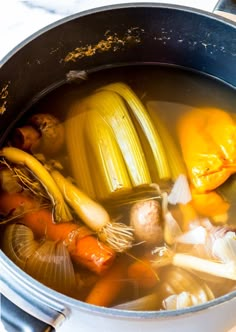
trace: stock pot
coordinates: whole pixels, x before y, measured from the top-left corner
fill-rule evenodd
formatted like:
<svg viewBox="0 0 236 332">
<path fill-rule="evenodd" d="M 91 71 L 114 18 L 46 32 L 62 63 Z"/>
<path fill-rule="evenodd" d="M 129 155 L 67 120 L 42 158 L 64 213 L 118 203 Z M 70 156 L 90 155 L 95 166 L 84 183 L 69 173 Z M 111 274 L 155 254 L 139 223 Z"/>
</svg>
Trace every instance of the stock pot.
<svg viewBox="0 0 236 332">
<path fill-rule="evenodd" d="M 117 4 L 89 10 L 73 15 L 51 25 L 38 32 L 18 46 L 3 59 L 0 65 L 0 136 L 2 145 L 10 129 L 28 109 L 30 105 L 39 99 L 45 92 L 51 90 L 65 81 L 68 73 L 73 70 L 83 70 L 92 72 L 113 66 L 132 64 L 156 64 L 174 65 L 205 73 L 223 81 L 234 89 L 236 88 L 236 24 L 232 21 L 211 13 L 180 6 L 152 3 L 142 3 Z M 0 257 L 2 321 L 7 331 L 55 331 L 116 332 L 124 331 L 131 332 L 151 331 L 174 332 L 223 332 L 236 325 L 236 291 L 205 304 L 177 311 L 143 312 L 131 312 L 93 306 L 60 294 L 34 280 L 15 265 L 0 250 Z M 235 1 L 221 1 L 216 9 L 231 11 L 231 19 L 236 7 Z"/>
</svg>

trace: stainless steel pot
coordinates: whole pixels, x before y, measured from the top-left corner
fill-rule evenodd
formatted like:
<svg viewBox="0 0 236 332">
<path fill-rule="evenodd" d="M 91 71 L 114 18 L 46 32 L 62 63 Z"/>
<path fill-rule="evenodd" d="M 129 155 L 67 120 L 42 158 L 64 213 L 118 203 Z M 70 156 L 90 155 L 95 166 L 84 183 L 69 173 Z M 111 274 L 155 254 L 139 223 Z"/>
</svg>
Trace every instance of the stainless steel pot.
<svg viewBox="0 0 236 332">
<path fill-rule="evenodd" d="M 2 143 L 13 125 L 29 107 L 29 105 L 40 97 L 45 89 L 51 89 L 64 80 L 69 70 L 80 69 L 91 71 L 113 65 L 133 63 L 161 63 L 178 65 L 206 73 L 226 82 L 234 88 L 236 87 L 236 26 L 233 22 L 205 12 L 182 7 L 151 3 L 129 3 L 90 10 L 67 18 L 48 27 L 28 39 L 11 52 L 0 64 L 0 108 L 1 112 L 0 133 Z M 62 295 L 44 286 L 26 274 L 14 264 L 0 250 L 0 257 L 2 320 L 7 332 L 32 331 L 36 332 L 56 330 L 62 332 L 72 331 L 99 332 L 119 332 L 124 330 L 128 332 L 156 331 L 171 332 L 224 332 L 236 324 L 236 291 L 205 304 L 177 311 L 143 312 L 131 312 L 93 306 Z M 125 42 L 112 44 L 110 48 L 97 51 L 94 47 L 105 37 L 108 30 L 122 38 L 130 31 L 130 37 Z M 92 45 L 94 52 L 90 57 L 77 51 Z M 235 13 L 235 1 L 223 2 L 228 5 L 228 10 Z M 220 10 L 224 3 L 220 2 L 216 9 Z"/>
</svg>

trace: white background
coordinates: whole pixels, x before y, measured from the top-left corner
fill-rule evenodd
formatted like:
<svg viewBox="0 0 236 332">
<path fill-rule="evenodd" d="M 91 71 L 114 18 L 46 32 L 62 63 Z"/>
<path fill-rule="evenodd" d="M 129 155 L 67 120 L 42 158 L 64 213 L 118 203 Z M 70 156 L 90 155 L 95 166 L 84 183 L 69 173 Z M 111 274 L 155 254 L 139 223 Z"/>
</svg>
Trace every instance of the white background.
<svg viewBox="0 0 236 332">
<path fill-rule="evenodd" d="M 161 1 L 151 0 L 77 0 L 0 0 L 0 59 L 19 43 L 34 32 L 51 23 L 68 15 L 84 10 L 95 7 L 104 6 L 108 4 L 131 2 L 156 2 L 169 3 L 188 6 L 202 9 L 208 11 L 212 11 L 218 0 L 165 0 Z"/>
</svg>

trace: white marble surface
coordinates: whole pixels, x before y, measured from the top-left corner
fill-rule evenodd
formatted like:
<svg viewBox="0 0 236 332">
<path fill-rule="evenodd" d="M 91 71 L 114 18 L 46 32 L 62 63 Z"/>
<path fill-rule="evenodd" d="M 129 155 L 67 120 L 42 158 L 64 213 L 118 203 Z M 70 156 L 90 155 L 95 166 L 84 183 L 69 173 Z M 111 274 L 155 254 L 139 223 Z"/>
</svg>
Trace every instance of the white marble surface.
<svg viewBox="0 0 236 332">
<path fill-rule="evenodd" d="M 0 60 L 13 48 L 19 43 L 36 31 L 49 24 L 71 14 L 92 8 L 114 3 L 137 2 L 155 2 L 170 3 L 198 8 L 208 11 L 212 11 L 218 0 L 165 0 L 161 1 L 153 0 L 0 0 Z"/>
</svg>

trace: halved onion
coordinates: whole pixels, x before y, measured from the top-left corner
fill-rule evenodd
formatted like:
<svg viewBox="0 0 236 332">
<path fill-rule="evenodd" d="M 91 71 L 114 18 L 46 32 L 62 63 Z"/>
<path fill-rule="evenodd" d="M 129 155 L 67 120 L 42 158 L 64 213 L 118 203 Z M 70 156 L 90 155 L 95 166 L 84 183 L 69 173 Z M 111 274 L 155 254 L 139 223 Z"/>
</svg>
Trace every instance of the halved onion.
<svg viewBox="0 0 236 332">
<path fill-rule="evenodd" d="M 143 310 L 157 310 L 158 308 L 159 301 L 159 297 L 157 293 L 156 292 L 151 294 L 150 294 L 131 301 L 126 302 L 115 306 L 113 308 L 117 309 L 126 310 L 134 310 L 138 311 Z"/>
<path fill-rule="evenodd" d="M 34 235 L 31 229 L 22 224 L 17 224 L 12 224 L 7 227 L 4 234 L 3 243 L 3 250 L 10 259 L 17 265 L 24 270 L 27 259 L 36 251 L 40 244 L 34 240 Z"/>
<path fill-rule="evenodd" d="M 192 273 L 181 268 L 171 266 L 164 269 L 159 277 L 164 280 L 160 285 L 160 293 L 164 301 L 168 296 L 173 295 L 177 295 L 183 292 L 187 292 L 187 293 L 191 294 L 192 305 L 195 305 L 207 302 L 208 301 L 214 299 L 214 294 L 205 282 Z"/>
<path fill-rule="evenodd" d="M 188 292 L 185 292 L 185 291 L 178 294 L 174 294 L 169 296 L 163 300 L 162 304 L 165 310 L 176 310 L 184 308 L 189 307 L 195 304 L 195 303 L 193 295 Z"/>
<path fill-rule="evenodd" d="M 34 234 L 30 228 L 21 224 L 16 223 L 8 226 L 5 231 L 3 243 L 3 250 L 10 259 L 34 278 L 46 285 L 58 291 L 69 295 L 73 292 L 76 282 L 74 268 L 66 246 L 61 242 L 56 242 L 47 240 L 37 241 L 34 238 Z"/>
<path fill-rule="evenodd" d="M 47 241 L 43 242 L 35 252 L 34 254 L 30 256 L 26 263 L 25 271 L 33 277 L 44 284 L 56 290 L 69 295 L 73 290 L 75 286 L 75 275 L 73 266 L 67 249 L 62 242 Z"/>
</svg>

